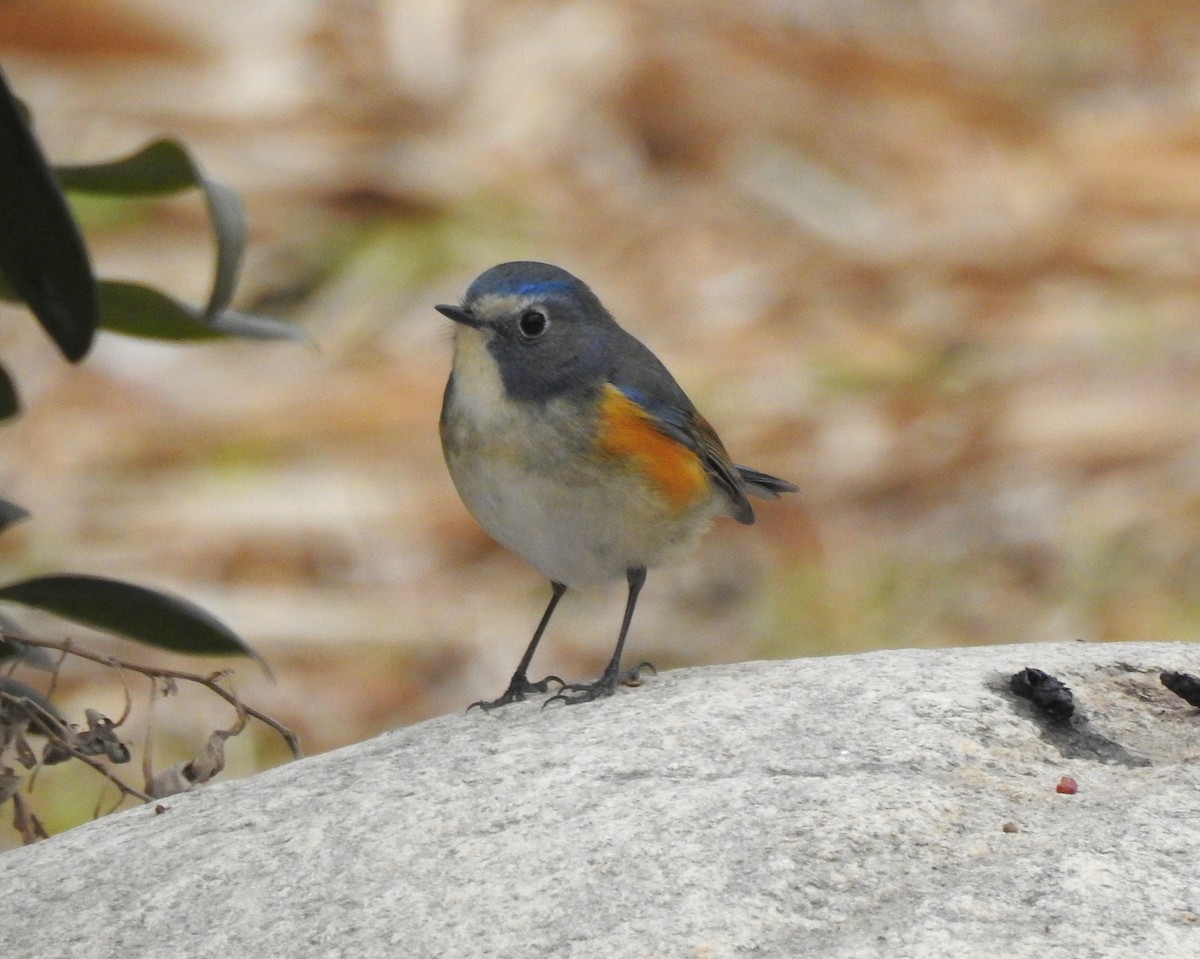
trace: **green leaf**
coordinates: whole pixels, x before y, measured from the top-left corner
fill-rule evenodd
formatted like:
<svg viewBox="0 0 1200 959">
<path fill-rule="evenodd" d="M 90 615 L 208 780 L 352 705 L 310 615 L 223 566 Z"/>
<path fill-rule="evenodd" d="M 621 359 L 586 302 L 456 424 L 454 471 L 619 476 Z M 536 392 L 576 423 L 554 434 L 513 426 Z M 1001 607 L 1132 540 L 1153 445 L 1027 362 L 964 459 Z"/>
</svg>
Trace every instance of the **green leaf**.
<svg viewBox="0 0 1200 959">
<path fill-rule="evenodd" d="M 246 243 L 247 229 L 241 200 L 238 194 L 228 187 L 206 180 L 204 186 L 210 214 L 217 237 L 216 264 L 213 286 L 204 313 L 205 319 L 214 320 L 229 306 L 234 294 Z"/>
<path fill-rule="evenodd" d="M 136 196 L 169 194 L 197 187 L 203 192 L 216 238 L 216 261 L 213 284 L 203 315 L 206 320 L 214 319 L 227 308 L 232 299 L 246 242 L 246 226 L 241 200 L 235 191 L 206 177 L 187 149 L 176 140 L 156 140 L 124 159 L 100 164 L 58 167 L 56 172 L 63 187 L 70 191 Z"/>
<path fill-rule="evenodd" d="M 101 324 L 107 330 L 134 336 L 174 341 L 209 340 L 224 336 L 239 336 L 244 338 L 307 341 L 307 333 L 294 325 L 283 321 L 227 310 L 210 319 L 206 319 L 204 313 L 153 288 L 133 282 L 101 280 L 100 287 Z"/>
<path fill-rule="evenodd" d="M 23 508 L 6 500 L 0 499 L 0 533 L 18 522 L 28 519 L 30 514 Z"/>
<path fill-rule="evenodd" d="M 20 403 L 15 383 L 5 366 L 0 365 L 0 420 L 11 419 L 20 413 Z"/>
<path fill-rule="evenodd" d="M 62 187 L 67 191 L 132 196 L 167 195 L 198 187 L 196 170 L 187 151 L 177 142 L 169 140 L 155 140 L 124 158 L 107 162 L 82 165 L 59 165 L 54 170 Z"/>
<path fill-rule="evenodd" d="M 84 358 L 93 341 L 98 316 L 96 286 L 84 242 L 63 195 L 2 72 L 0 76 L 0 270 L 12 291 L 26 304 L 61 351 L 72 363 Z"/>
<path fill-rule="evenodd" d="M 247 655 L 260 659 L 229 627 L 189 600 L 136 585 L 100 577 L 75 574 L 55 574 L 30 579 L 0 587 L 0 599 L 39 609 L 103 631 L 112 632 L 148 645 L 183 653 L 206 655 Z"/>
</svg>

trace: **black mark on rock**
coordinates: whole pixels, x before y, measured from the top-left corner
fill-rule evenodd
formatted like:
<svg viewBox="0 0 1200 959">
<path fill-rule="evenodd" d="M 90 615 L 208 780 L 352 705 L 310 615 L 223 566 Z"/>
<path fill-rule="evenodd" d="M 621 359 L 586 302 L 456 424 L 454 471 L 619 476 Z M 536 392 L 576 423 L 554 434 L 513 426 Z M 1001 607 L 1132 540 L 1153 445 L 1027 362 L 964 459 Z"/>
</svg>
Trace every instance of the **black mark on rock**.
<svg viewBox="0 0 1200 959">
<path fill-rule="evenodd" d="M 1008 693 L 1017 712 L 1039 726 L 1041 738 L 1056 749 L 1065 758 L 1075 760 L 1079 759 L 1134 768 L 1152 766 L 1151 760 L 1130 750 L 1120 743 L 1092 728 L 1087 718 L 1077 710 L 1070 690 L 1056 678 L 1040 670 L 1030 668 L 1013 675 L 1004 684 L 996 684 L 997 691 Z"/>
<path fill-rule="evenodd" d="M 1176 695 L 1195 707 L 1200 708 L 1200 678 L 1188 673 L 1165 671 L 1160 674 L 1160 680 L 1163 686 Z"/>
<path fill-rule="evenodd" d="M 1009 687 L 1017 695 L 1029 700 L 1052 720 L 1064 722 L 1073 715 L 1075 708 L 1073 696 L 1071 690 L 1057 678 L 1041 670 L 1033 668 L 1026 668 L 1010 677 Z"/>
</svg>

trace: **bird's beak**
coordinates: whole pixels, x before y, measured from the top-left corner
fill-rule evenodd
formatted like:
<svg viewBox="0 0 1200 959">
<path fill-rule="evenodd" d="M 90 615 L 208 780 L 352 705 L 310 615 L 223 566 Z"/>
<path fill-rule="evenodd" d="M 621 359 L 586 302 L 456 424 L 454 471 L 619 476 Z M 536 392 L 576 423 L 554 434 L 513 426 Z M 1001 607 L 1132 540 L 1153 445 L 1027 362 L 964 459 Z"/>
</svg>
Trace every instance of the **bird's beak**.
<svg viewBox="0 0 1200 959">
<path fill-rule="evenodd" d="M 456 306 L 455 305 L 436 305 L 434 309 L 457 323 L 477 329 L 481 327 L 482 323 L 474 315 L 471 311 L 465 308 Z"/>
</svg>

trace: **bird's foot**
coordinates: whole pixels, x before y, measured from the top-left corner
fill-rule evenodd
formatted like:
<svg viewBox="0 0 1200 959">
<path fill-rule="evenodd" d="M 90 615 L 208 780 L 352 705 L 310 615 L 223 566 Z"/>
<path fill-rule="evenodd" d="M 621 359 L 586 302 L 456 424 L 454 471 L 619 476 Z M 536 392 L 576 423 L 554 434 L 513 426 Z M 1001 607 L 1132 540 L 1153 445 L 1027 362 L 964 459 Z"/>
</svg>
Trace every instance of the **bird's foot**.
<svg viewBox="0 0 1200 959">
<path fill-rule="evenodd" d="M 525 675 L 515 675 L 506 690 L 498 699 L 491 701 L 476 701 L 468 707 L 467 712 L 477 707 L 485 712 L 515 702 L 524 701 L 529 695 L 549 692 L 551 682 L 558 683 L 560 688 L 566 688 L 565 682 L 559 677 L 551 675 L 537 682 L 531 682 Z"/>
<path fill-rule="evenodd" d="M 622 672 L 606 672 L 595 683 L 565 684 L 559 692 L 546 701 L 542 708 L 556 702 L 561 702 L 566 705 L 571 705 L 589 702 L 613 695 L 618 685 L 636 686 L 640 685 L 642 672 L 648 670 L 656 675 L 657 669 L 649 662 L 643 662 Z"/>
</svg>

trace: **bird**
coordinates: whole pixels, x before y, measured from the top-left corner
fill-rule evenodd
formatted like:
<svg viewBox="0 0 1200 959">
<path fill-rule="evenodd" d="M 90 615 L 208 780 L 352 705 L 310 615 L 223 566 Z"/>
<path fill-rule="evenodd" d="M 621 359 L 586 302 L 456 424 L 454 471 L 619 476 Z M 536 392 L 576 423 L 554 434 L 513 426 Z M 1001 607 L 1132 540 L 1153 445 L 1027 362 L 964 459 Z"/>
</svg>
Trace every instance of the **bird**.
<svg viewBox="0 0 1200 959">
<path fill-rule="evenodd" d="M 771 500 L 798 490 L 791 482 L 733 462 L 715 431 L 652 351 L 618 324 L 587 284 L 562 268 L 543 262 L 513 261 L 489 268 L 470 284 L 460 305 L 437 305 L 434 309 L 454 322 L 453 360 L 444 393 L 438 429 L 449 474 L 463 503 L 488 534 L 551 580 L 551 598 L 505 691 L 495 700 L 472 703 L 486 711 L 559 687 L 547 703 L 580 704 L 611 696 L 619 685 L 634 683 L 649 663 L 621 672 L 621 657 L 648 568 L 662 565 L 692 548 L 717 516 L 726 516 L 748 526 L 756 521 L 748 495 Z M 566 590 L 592 587 L 623 578 L 629 589 L 616 647 L 602 675 L 594 682 L 568 684 L 554 675 L 534 682 L 527 677 L 535 652 Z"/>
</svg>

